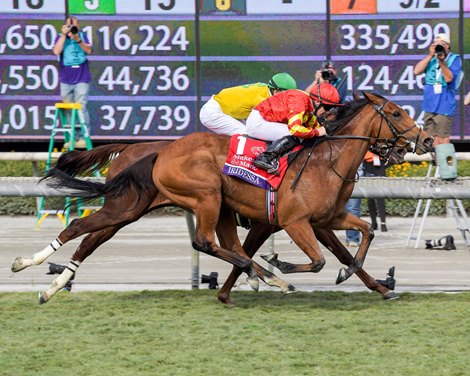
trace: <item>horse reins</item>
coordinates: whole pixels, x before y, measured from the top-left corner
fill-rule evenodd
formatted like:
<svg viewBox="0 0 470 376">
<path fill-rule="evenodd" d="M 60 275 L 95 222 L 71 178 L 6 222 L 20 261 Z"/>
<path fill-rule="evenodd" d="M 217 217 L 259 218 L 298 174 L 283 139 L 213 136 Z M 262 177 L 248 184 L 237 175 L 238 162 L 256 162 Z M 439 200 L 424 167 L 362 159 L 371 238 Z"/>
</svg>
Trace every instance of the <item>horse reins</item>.
<svg viewBox="0 0 470 376">
<path fill-rule="evenodd" d="M 405 146 L 411 143 L 404 135 L 416 126 L 416 124 L 400 132 L 387 117 L 383 110 L 384 106 L 390 101 L 386 100 L 379 106 L 373 103 L 371 105 L 377 113 L 381 116 L 381 120 L 378 132 L 376 137 L 347 135 L 331 136 L 326 135 L 325 140 L 354 139 L 368 141 L 375 140 L 374 144 L 378 141 L 384 142 L 388 150 L 387 154 L 384 156 L 387 161 L 393 152 L 393 148 L 397 145 L 400 140 L 404 138 L 404 142 Z M 330 164 L 335 174 L 345 182 L 356 182 L 360 179 L 358 175 L 353 179 L 345 178 L 337 172 L 332 163 L 332 156 L 333 152 L 331 143 L 329 143 L 330 149 Z M 377 137 L 381 134 L 382 123 L 384 119 L 394 137 L 392 138 L 383 138 Z M 420 127 L 414 143 L 414 147 L 413 152 L 416 152 L 417 147 L 422 128 Z"/>
</svg>

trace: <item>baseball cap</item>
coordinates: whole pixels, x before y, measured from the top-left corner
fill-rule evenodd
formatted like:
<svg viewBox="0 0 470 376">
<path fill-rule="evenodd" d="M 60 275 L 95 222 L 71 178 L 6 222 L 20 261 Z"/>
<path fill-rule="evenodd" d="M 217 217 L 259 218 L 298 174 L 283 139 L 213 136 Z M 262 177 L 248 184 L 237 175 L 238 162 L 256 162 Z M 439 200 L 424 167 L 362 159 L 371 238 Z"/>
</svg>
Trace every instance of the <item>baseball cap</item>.
<svg viewBox="0 0 470 376">
<path fill-rule="evenodd" d="M 436 34 L 434 39 L 440 39 L 446 43 L 450 45 L 450 36 L 448 34 L 442 33 L 438 33 L 440 34 Z"/>
<path fill-rule="evenodd" d="M 333 62 L 329 60 L 325 60 L 327 61 L 324 61 L 322 65 L 322 69 L 335 69 L 335 66 Z"/>
</svg>

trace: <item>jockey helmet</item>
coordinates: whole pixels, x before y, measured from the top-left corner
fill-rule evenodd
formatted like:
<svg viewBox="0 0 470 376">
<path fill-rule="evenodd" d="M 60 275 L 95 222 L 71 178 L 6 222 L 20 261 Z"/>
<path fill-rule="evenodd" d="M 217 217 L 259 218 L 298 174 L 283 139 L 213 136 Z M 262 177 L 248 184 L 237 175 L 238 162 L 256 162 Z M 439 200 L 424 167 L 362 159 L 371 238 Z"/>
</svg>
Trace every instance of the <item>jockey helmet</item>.
<svg viewBox="0 0 470 376">
<path fill-rule="evenodd" d="M 286 73 L 276 73 L 271 79 L 268 83 L 269 88 L 272 89 L 282 91 L 292 89 L 297 89 L 297 85 L 295 79 L 290 75 Z"/>
<path fill-rule="evenodd" d="M 323 105 L 344 106 L 340 102 L 340 97 L 338 92 L 332 84 L 328 83 L 323 83 L 317 84 L 311 89 L 310 96 L 315 102 L 319 102 L 322 106 Z"/>
</svg>

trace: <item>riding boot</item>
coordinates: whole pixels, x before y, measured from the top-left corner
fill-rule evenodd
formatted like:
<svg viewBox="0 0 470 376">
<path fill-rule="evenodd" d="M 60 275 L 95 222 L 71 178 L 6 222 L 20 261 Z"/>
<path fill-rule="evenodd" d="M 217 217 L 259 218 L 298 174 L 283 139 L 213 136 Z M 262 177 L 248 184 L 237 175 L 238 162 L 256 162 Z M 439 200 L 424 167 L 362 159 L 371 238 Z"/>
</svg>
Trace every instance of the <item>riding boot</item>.
<svg viewBox="0 0 470 376">
<path fill-rule="evenodd" d="M 285 136 L 275 141 L 268 147 L 266 151 L 262 153 L 254 160 L 253 164 L 257 167 L 261 169 L 266 170 L 270 173 L 278 174 L 279 161 L 279 157 L 294 147 L 299 144 L 298 139 L 292 136 Z"/>
</svg>

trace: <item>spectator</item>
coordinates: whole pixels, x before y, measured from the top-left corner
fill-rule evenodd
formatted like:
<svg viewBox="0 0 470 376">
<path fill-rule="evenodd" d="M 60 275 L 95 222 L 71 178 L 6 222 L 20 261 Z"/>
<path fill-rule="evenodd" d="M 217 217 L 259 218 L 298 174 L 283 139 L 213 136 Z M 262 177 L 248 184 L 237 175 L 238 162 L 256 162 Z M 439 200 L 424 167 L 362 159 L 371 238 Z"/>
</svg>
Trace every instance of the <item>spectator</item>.
<svg viewBox="0 0 470 376">
<path fill-rule="evenodd" d="M 385 200 L 382 198 L 378 198 L 374 199 L 367 199 L 369 214 L 370 214 L 372 226 L 374 230 L 378 230 L 377 217 L 377 209 L 380 218 L 381 224 L 381 231 L 384 232 L 388 231 L 386 224 L 386 215 Z M 384 161 L 380 159 L 380 157 L 368 151 L 365 156 L 364 161 L 365 175 L 368 177 L 382 177 L 386 176 L 386 170 Z"/>
<path fill-rule="evenodd" d="M 322 68 L 316 71 L 314 81 L 304 90 L 310 94 L 314 85 L 324 83 L 324 82 L 332 84 L 337 90 L 339 94 L 340 98 L 340 103 L 344 104 L 346 99 L 346 94 L 347 88 L 345 84 L 344 80 L 337 76 L 337 69 L 333 62 L 328 60 L 323 63 Z"/>
<path fill-rule="evenodd" d="M 347 202 L 345 207 L 345 211 L 359 217 L 361 216 L 361 198 L 350 198 Z M 346 245 L 352 247 L 358 247 L 361 239 L 360 231 L 356 230 L 346 230 Z M 360 177 L 364 175 L 364 170 L 363 163 L 360 164 L 357 174 Z"/>
<path fill-rule="evenodd" d="M 80 103 L 82 107 L 82 111 L 85 124 L 89 130 L 90 122 L 87 104 L 89 89 L 91 78 L 87 57 L 92 51 L 92 47 L 85 34 L 80 31 L 79 23 L 76 17 L 70 16 L 61 29 L 61 33 L 56 40 L 52 52 L 59 57 L 59 68 L 60 90 L 64 103 Z M 86 145 L 79 130 L 76 134 L 75 148 L 85 148 Z M 71 143 L 65 143 L 64 147 L 69 147 Z"/>
<path fill-rule="evenodd" d="M 316 71 L 314 81 L 306 88 L 306 92 L 310 92 L 313 86 L 317 83 L 327 82 L 333 85 L 337 89 L 340 96 L 340 103 L 344 104 L 346 100 L 346 94 L 347 88 L 343 79 L 337 76 L 337 69 L 333 62 L 328 60 L 324 62 L 321 68 Z M 349 199 L 345 207 L 345 211 L 354 215 L 360 218 L 361 212 L 361 199 L 357 198 Z M 360 242 L 360 232 L 356 230 L 346 230 L 346 245 L 352 247 L 357 247 Z M 358 175 L 363 176 L 363 168 L 361 164 L 358 170 Z"/>
<path fill-rule="evenodd" d="M 429 134 L 435 138 L 434 142 L 434 146 L 449 143 L 450 132 L 453 118 L 456 108 L 456 103 L 455 94 L 462 78 L 462 63 L 459 55 L 455 54 L 450 51 L 450 37 L 446 34 L 442 33 L 436 35 L 434 40 L 429 49 L 429 54 L 416 64 L 414 71 L 415 76 L 425 72 L 423 104 L 424 116 L 424 128 Z"/>
</svg>

